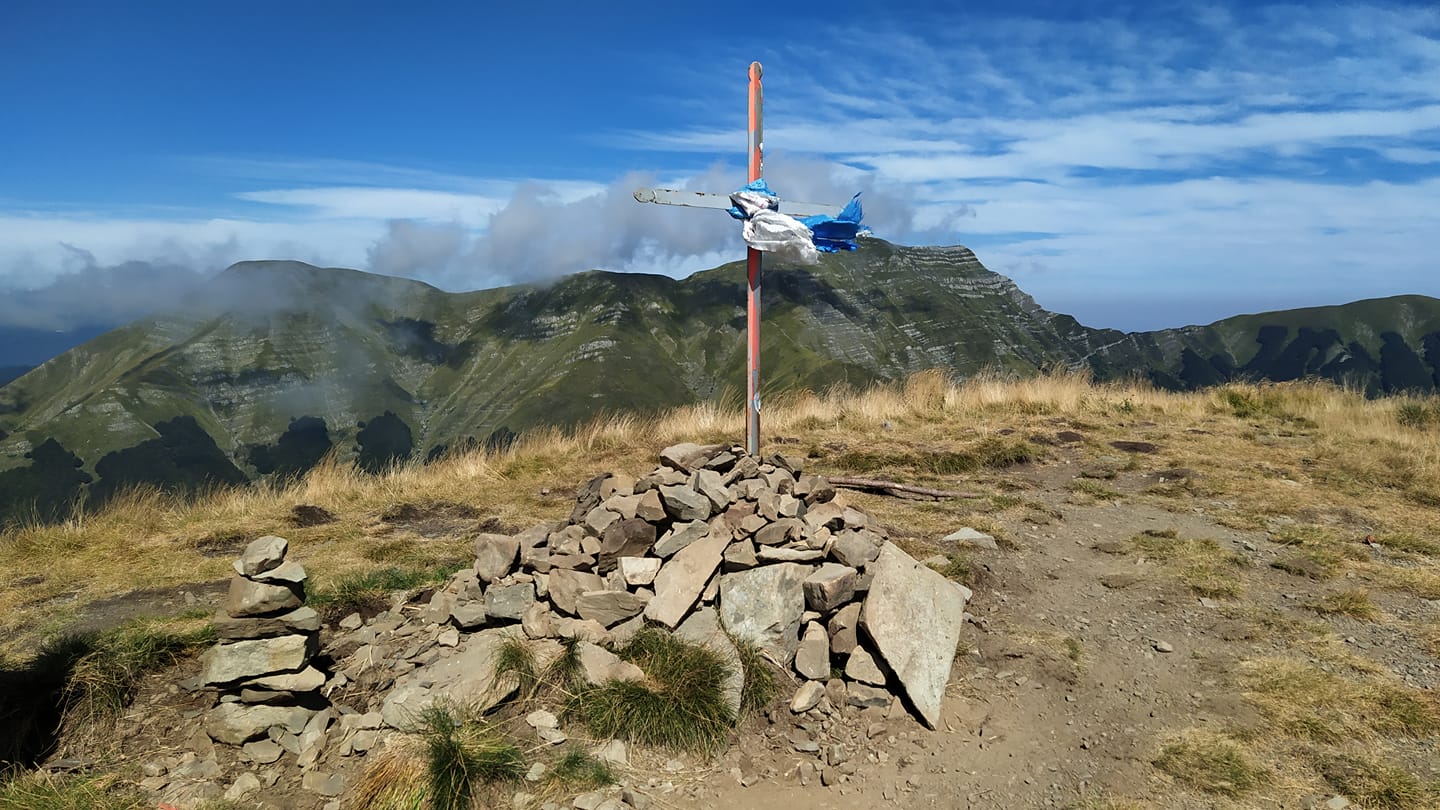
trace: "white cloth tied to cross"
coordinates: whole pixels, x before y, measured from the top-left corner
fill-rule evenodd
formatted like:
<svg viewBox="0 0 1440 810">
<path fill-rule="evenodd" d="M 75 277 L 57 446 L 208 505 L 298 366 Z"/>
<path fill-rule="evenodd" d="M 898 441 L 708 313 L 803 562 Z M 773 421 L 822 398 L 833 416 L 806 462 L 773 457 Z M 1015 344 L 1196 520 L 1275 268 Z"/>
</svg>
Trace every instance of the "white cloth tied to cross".
<svg viewBox="0 0 1440 810">
<path fill-rule="evenodd" d="M 744 214 L 742 235 L 749 247 L 769 253 L 782 260 L 805 265 L 813 265 L 819 263 L 819 253 L 815 246 L 811 229 L 799 220 L 779 212 L 777 198 L 753 191 L 740 191 L 730 195 L 731 202 Z"/>
</svg>

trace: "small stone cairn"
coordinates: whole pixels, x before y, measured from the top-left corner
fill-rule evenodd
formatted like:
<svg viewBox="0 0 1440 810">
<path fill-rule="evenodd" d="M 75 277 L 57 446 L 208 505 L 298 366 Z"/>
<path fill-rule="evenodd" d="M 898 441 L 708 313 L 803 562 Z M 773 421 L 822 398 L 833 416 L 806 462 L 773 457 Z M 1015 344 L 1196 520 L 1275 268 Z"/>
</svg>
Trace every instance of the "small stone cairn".
<svg viewBox="0 0 1440 810">
<path fill-rule="evenodd" d="M 234 565 L 236 573 L 230 583 L 227 599 L 213 620 L 219 641 L 204 657 L 202 677 L 204 685 L 219 689 L 219 704 L 207 714 L 206 729 L 215 741 L 236 745 L 264 736 L 271 727 L 282 726 L 297 734 L 302 732 L 324 702 L 319 693 L 327 676 L 310 663 L 318 649 L 321 620 L 316 611 L 304 605 L 305 570 L 299 563 L 285 560 L 289 544 L 281 537 L 265 536 L 250 543 Z"/>
<path fill-rule="evenodd" d="M 517 623 L 530 639 L 580 638 L 582 663 L 590 680 L 644 676 L 599 645 L 626 640 L 647 623 L 660 625 L 719 652 L 736 670 L 726 697 L 738 711 L 743 677 L 732 638 L 754 644 L 767 658 L 799 675 L 790 710 L 804 713 L 826 698 L 858 707 L 887 707 L 896 695 L 929 727 L 935 728 L 970 593 L 889 543 L 884 528 L 861 508 L 848 505 L 826 479 L 804 473 L 800 459 L 776 454 L 760 460 L 735 447 L 680 444 L 661 452 L 661 465 L 638 480 L 615 474 L 599 475 L 582 488 L 567 522 L 539 525 L 516 535 L 480 534 L 476 541 L 476 562 L 435 593 L 420 615 L 428 622 L 443 626 L 441 645 L 460 645 L 459 656 L 436 664 L 458 670 L 454 675 L 420 670 L 398 677 L 383 709 L 386 723 L 398 728 L 430 701 L 460 693 L 460 662 L 493 656 L 492 627 Z"/>
</svg>

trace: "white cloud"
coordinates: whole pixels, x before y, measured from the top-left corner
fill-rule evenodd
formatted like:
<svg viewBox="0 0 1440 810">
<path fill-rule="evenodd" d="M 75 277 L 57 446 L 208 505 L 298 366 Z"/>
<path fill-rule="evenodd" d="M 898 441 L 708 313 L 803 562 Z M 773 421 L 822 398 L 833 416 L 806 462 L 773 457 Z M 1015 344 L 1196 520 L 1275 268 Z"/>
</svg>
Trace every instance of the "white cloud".
<svg viewBox="0 0 1440 810">
<path fill-rule="evenodd" d="M 767 57 L 767 177 L 787 197 L 837 201 L 864 187 L 870 224 L 880 236 L 903 242 L 973 243 L 984 263 L 1015 278 L 1041 301 L 1096 325 L 1159 326 L 1155 318 L 1213 319 L 1238 309 L 1326 302 L 1404 291 L 1440 294 L 1430 243 L 1440 220 L 1440 9 L 1339 3 L 1327 6 L 1193 6 L 1143 24 L 1117 17 L 1070 20 L 941 16 L 817 30 Z M 35 284 L 67 265 L 65 242 L 91 252 L 101 264 L 164 256 L 211 264 L 228 259 L 280 256 L 416 276 L 453 288 L 544 278 L 591 267 L 684 274 L 737 253 L 736 228 L 721 215 L 636 205 L 630 187 L 666 176 L 665 185 L 721 190 L 739 182 L 737 109 L 708 103 L 709 98 L 739 98 L 733 74 L 679 67 L 671 104 L 694 115 L 683 127 L 599 133 L 592 140 L 628 151 L 611 165 L 647 165 L 651 172 L 602 184 L 587 180 L 465 176 L 435 165 L 411 167 L 342 160 L 194 159 L 196 170 L 237 182 L 230 217 L 0 214 L 0 285 Z M 696 154 L 732 165 L 695 171 Z"/>
</svg>

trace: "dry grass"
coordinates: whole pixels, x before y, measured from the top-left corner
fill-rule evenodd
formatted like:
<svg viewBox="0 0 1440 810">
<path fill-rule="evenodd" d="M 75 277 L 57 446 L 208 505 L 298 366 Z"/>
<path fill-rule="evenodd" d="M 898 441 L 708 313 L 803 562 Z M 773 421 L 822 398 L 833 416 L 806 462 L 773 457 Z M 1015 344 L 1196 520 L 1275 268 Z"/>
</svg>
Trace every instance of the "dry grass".
<svg viewBox="0 0 1440 810">
<path fill-rule="evenodd" d="M 1363 620 L 1373 620 L 1379 616 L 1379 610 L 1370 599 L 1369 592 L 1363 589 L 1349 589 L 1327 594 L 1319 600 L 1308 603 L 1306 607 L 1323 615 L 1344 615 Z"/>
<path fill-rule="evenodd" d="M 1214 540 L 1209 538 L 1193 539 L 1179 537 L 1173 530 L 1158 530 L 1136 536 L 1132 541 L 1146 556 L 1163 563 L 1166 569 L 1198 595 L 1213 598 L 1236 598 L 1244 593 L 1244 585 L 1239 573 L 1249 564 L 1244 557 L 1226 549 Z"/>
<path fill-rule="evenodd" d="M 1158 485 L 1145 497 L 1184 511 L 1198 497 L 1238 505 L 1211 509 L 1218 521 L 1255 528 L 1271 516 L 1350 511 L 1364 514 L 1376 533 L 1417 564 L 1381 584 L 1415 594 L 1440 593 L 1431 544 L 1423 538 L 1440 535 L 1440 510 L 1417 508 L 1440 493 L 1440 432 L 1400 423 L 1397 412 L 1412 401 L 1372 400 L 1326 384 L 1234 385 L 1192 394 L 1157 391 L 1136 383 L 1096 384 L 1084 374 L 1059 372 L 1023 379 L 981 375 L 958 384 L 941 372 L 924 372 L 896 386 L 777 394 L 767 401 L 765 434 L 786 439 L 766 449 L 812 453 L 812 468 L 838 473 L 840 460 L 882 459 L 886 473 L 963 489 L 996 489 L 1016 481 L 1002 466 L 1032 458 L 1044 463 L 1045 446 L 1029 442 L 1065 427 L 1083 430 L 1088 448 L 1112 439 L 1146 438 L 1164 446 L 1161 455 L 1131 458 L 1137 469 L 1189 468 L 1201 472 L 1181 486 Z M 160 589 L 227 578 L 229 561 L 242 542 L 268 532 L 290 538 L 293 557 L 308 565 L 317 591 L 333 587 L 345 576 L 391 566 L 413 570 L 441 563 L 462 549 L 464 537 L 421 537 L 380 518 L 396 504 L 461 504 L 511 526 L 561 518 L 568 510 L 570 489 L 602 470 L 645 472 L 661 447 L 677 441 L 736 441 L 744 430 L 739 411 L 714 403 L 700 403 L 651 418 L 612 415 L 572 430 L 534 430 L 504 450 L 463 454 L 370 477 L 331 460 L 290 486 L 216 492 L 190 503 L 143 491 L 118 500 L 101 513 L 59 525 L 23 527 L 0 534 L 0 643 L 11 650 L 33 649 L 38 638 L 91 601 L 131 593 L 137 581 Z M 918 532 L 944 535 L 957 521 L 952 505 L 886 504 Z M 299 528 L 290 521 L 298 504 L 319 505 L 337 516 L 335 523 Z M 1223 594 L 1231 589 L 1225 565 L 1191 572 L 1196 587 Z M 1342 553 L 1332 566 L 1338 575 L 1358 563 Z M 868 506 L 880 496 L 853 495 L 852 501 Z M 1322 554 L 1328 546 L 1297 548 L 1297 553 Z"/>
<path fill-rule="evenodd" d="M 1154 763 L 1157 768 L 1191 786 L 1206 792 L 1235 797 L 1253 790 L 1268 781 L 1269 775 L 1238 742 L 1219 734 L 1193 729 L 1182 733 L 1164 746 Z"/>
<path fill-rule="evenodd" d="M 1328 743 L 1388 736 L 1430 737 L 1440 732 L 1440 705 L 1431 694 L 1405 686 L 1372 664 L 1364 667 L 1367 671 L 1344 675 L 1312 663 L 1286 658 L 1265 658 L 1245 662 L 1240 669 L 1240 683 L 1247 697 L 1283 732 L 1294 737 Z"/>
</svg>

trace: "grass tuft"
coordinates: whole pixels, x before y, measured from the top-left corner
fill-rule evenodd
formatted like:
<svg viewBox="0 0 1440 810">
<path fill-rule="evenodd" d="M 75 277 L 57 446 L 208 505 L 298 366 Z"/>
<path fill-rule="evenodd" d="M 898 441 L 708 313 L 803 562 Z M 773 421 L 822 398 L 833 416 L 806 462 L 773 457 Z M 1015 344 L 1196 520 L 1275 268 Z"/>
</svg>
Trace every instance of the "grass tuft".
<svg viewBox="0 0 1440 810">
<path fill-rule="evenodd" d="M 84 736 L 100 734 L 112 727 L 116 718 L 133 699 L 142 677 L 148 673 L 166 668 L 212 644 L 216 638 L 213 625 L 206 619 L 171 620 L 141 619 L 95 636 L 88 642 L 89 650 L 74 661 L 62 694 L 63 714 L 62 724 L 68 733 Z"/>
<path fill-rule="evenodd" d="M 154 805 L 142 792 L 132 786 L 122 784 L 116 776 L 60 776 L 37 771 L 14 774 L 7 778 L 0 775 L 0 810 L 147 810 Z"/>
<path fill-rule="evenodd" d="M 366 766 L 349 805 L 354 810 L 430 810 L 430 790 L 423 741 L 414 735 L 396 735 L 388 740 L 383 750 L 366 758 Z"/>
<path fill-rule="evenodd" d="M 343 575 L 327 587 L 317 589 L 307 597 L 307 604 L 319 611 L 326 621 L 334 621 L 355 612 L 372 614 L 388 609 L 390 593 L 443 582 L 462 568 L 461 564 L 450 563 L 432 567 L 413 568 L 391 567 Z"/>
<path fill-rule="evenodd" d="M 1134 537 L 1131 541 L 1149 557 L 1161 562 L 1197 595 L 1212 598 L 1234 598 L 1244 594 L 1244 584 L 1237 572 L 1250 564 L 1245 557 L 1226 549 L 1213 539 L 1181 539 L 1173 529 L 1147 531 Z"/>
<path fill-rule="evenodd" d="M 723 696 L 723 685 L 730 671 L 718 653 L 654 628 L 645 628 L 616 653 L 638 666 L 648 675 L 645 682 L 613 681 L 580 689 L 567 701 L 566 714 L 579 719 L 597 738 L 619 738 L 658 747 L 704 753 L 714 752 L 724 744 L 735 719 Z"/>
<path fill-rule="evenodd" d="M 520 700 L 527 700 L 535 696 L 541 687 L 541 680 L 536 668 L 536 661 L 533 649 L 521 638 L 512 636 L 505 639 L 498 648 L 494 677 L 497 682 L 508 676 L 512 676 L 516 679 Z"/>
<path fill-rule="evenodd" d="M 1434 803 L 1440 796 L 1434 791 L 1423 786 L 1416 777 L 1407 771 L 1378 762 L 1367 757 L 1350 755 L 1328 755 L 1320 758 L 1316 766 L 1324 780 L 1338 792 L 1362 807 L 1389 810 L 1416 810 L 1435 807 Z"/>
<path fill-rule="evenodd" d="M 1097 500 L 1106 501 L 1117 500 L 1122 497 L 1119 492 L 1110 488 L 1091 478 L 1078 478 L 1071 481 L 1067 486 L 1070 492 L 1088 496 Z"/>
<path fill-rule="evenodd" d="M 1370 621 L 1378 617 L 1378 610 L 1370 599 L 1368 591 L 1361 589 L 1351 589 L 1327 594 L 1322 599 L 1308 603 L 1307 608 L 1323 615 L 1346 615 L 1358 619 Z"/>
<path fill-rule="evenodd" d="M 435 810 L 465 810 L 469 808 L 479 787 L 496 782 L 513 782 L 523 777 L 526 768 L 523 754 L 519 747 L 506 740 L 485 723 L 464 718 L 461 713 L 450 707 L 435 704 L 421 714 L 421 735 L 424 740 L 430 796 Z"/>
<path fill-rule="evenodd" d="M 1224 736 L 1197 730 L 1188 730 L 1172 742 L 1165 745 L 1153 765 L 1180 780 L 1204 791 L 1231 797 L 1238 796 L 1263 784 L 1268 778 L 1268 773 L 1252 762 L 1250 756 L 1234 741 Z"/>
<path fill-rule="evenodd" d="M 550 777 L 560 783 L 568 790 L 590 790 L 615 784 L 617 780 L 613 770 L 609 764 L 589 754 L 579 747 L 571 745 L 556 760 L 549 770 Z"/>
<path fill-rule="evenodd" d="M 741 711 L 759 715 L 768 708 L 780 693 L 779 681 L 775 671 L 764 657 L 760 648 L 748 640 L 729 638 L 739 654 L 744 676 L 741 704 Z"/>
<path fill-rule="evenodd" d="M 1374 676 L 1361 679 L 1348 678 L 1305 662 L 1282 658 L 1265 658 L 1244 662 L 1240 669 L 1240 684 L 1246 691 L 1246 696 L 1281 730 L 1298 737 L 1329 743 L 1368 739 L 1377 736 L 1405 736 L 1421 738 L 1440 732 L 1440 704 L 1435 697 L 1393 681 Z"/>
</svg>

